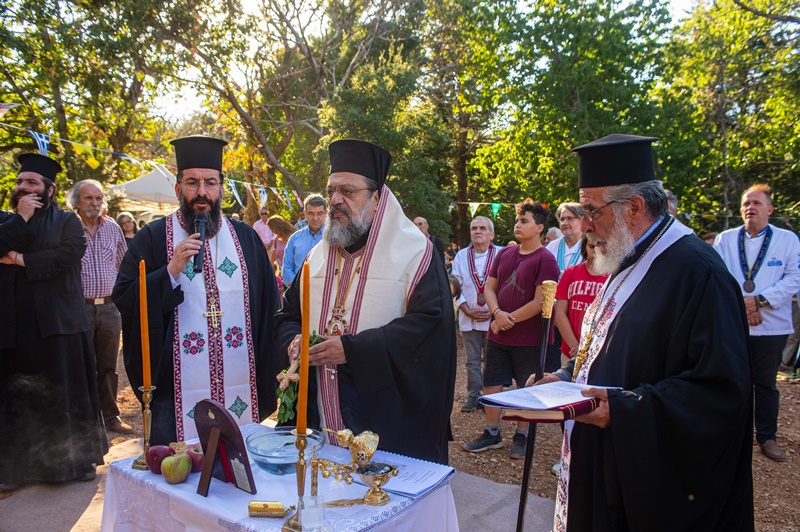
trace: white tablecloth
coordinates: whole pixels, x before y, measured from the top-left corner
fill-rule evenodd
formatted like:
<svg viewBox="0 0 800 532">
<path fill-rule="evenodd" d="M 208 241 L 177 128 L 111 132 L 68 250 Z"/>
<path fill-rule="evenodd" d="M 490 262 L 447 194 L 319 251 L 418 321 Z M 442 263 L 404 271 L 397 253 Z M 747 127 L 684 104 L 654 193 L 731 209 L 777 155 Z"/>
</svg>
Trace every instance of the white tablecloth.
<svg viewBox="0 0 800 532">
<path fill-rule="evenodd" d="M 196 494 L 200 473 L 192 474 L 186 482 L 176 485 L 169 485 L 163 477 L 150 472 L 131 469 L 133 458 L 110 463 L 106 487 L 101 531 L 204 531 L 219 530 L 242 531 L 279 531 L 286 518 L 252 518 L 248 516 L 248 504 L 251 500 L 266 501 L 281 501 L 285 507 L 297 504 L 296 475 L 274 476 L 252 464 L 257 494 L 251 495 L 227 483 L 212 478 L 208 498 Z M 325 517 L 333 531 L 375 530 L 410 531 L 432 530 L 441 531 L 458 531 L 457 515 L 449 482 L 444 482 L 423 496 L 413 499 L 390 493 L 391 500 L 388 504 L 378 507 L 363 505 L 351 507 L 326 509 Z M 319 494 L 327 500 L 362 498 L 368 488 L 355 482 L 351 485 L 319 477 Z M 309 462 L 306 483 L 306 494 L 310 488 L 310 466 Z"/>
</svg>

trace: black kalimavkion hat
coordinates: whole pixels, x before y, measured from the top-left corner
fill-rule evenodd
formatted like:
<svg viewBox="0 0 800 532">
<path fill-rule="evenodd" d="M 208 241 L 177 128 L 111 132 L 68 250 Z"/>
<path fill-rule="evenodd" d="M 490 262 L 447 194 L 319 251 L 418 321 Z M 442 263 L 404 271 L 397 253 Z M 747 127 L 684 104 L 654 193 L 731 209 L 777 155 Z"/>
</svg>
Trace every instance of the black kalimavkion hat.
<svg viewBox="0 0 800 532">
<path fill-rule="evenodd" d="M 56 161 L 47 156 L 36 153 L 27 153 L 19 155 L 18 159 L 20 166 L 19 172 L 33 172 L 39 174 L 53 182 L 56 180 L 56 175 L 62 171 L 61 165 Z"/>
<path fill-rule="evenodd" d="M 365 141 L 350 139 L 333 141 L 328 147 L 330 163 L 330 173 L 339 172 L 352 172 L 363 176 L 377 183 L 378 190 L 380 190 L 385 182 L 392 160 L 391 154 L 380 146 Z"/>
<path fill-rule="evenodd" d="M 579 188 L 591 188 L 643 182 L 655 179 L 653 156 L 651 143 L 658 140 L 658 138 L 619 134 L 612 134 L 573 149 L 579 156 Z"/>
<path fill-rule="evenodd" d="M 170 143 L 175 147 L 176 163 L 179 171 L 191 168 L 204 168 L 222 171 L 222 158 L 223 148 L 229 143 L 224 140 L 207 136 L 195 135 L 172 140 Z"/>
</svg>

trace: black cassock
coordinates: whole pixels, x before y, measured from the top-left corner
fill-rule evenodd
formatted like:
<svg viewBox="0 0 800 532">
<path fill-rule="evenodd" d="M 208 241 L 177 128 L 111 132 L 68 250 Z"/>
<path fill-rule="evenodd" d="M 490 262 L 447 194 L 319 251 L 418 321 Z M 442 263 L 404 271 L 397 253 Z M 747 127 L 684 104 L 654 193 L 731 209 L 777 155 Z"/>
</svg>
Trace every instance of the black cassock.
<svg viewBox="0 0 800 532">
<path fill-rule="evenodd" d="M 455 323 L 448 279 L 442 260 L 432 256 L 427 270 L 416 287 L 408 304 L 406 314 L 381 327 L 341 336 L 347 362 L 337 366 L 341 411 L 345 427 L 357 434 L 365 430 L 370 430 L 380 435 L 379 449 L 444 464 L 448 464 L 448 442 L 451 438 L 450 421 L 455 383 L 456 357 Z M 284 357 L 293 338 L 301 332 L 300 283 L 295 281 L 284 295 L 283 307 L 276 317 L 276 343 Z M 308 420 L 310 426 L 320 427 L 317 399 L 316 371 L 311 371 L 309 381 Z"/>
<path fill-rule="evenodd" d="M 608 392 L 611 424 L 607 429 L 576 422 L 572 433 L 567 530 L 572 531 L 636 530 L 641 531 L 671 531 L 686 530 L 753 531 L 752 452 L 752 396 L 748 344 L 748 326 L 740 289 L 713 248 L 695 236 L 687 234 L 657 257 L 645 276 L 612 323 L 602 350 L 590 368 L 589 383 L 623 388 Z M 658 234 L 660 227 L 636 248 L 638 253 L 622 266 L 630 265 Z"/>
<path fill-rule="evenodd" d="M 122 317 L 123 353 L 128 378 L 137 396 L 141 402 L 142 371 L 141 340 L 139 321 L 139 261 L 144 258 L 147 272 L 148 318 L 150 339 L 152 383 L 156 388 L 151 404 L 152 420 L 151 444 L 167 444 L 176 440 L 176 427 L 174 398 L 173 325 L 175 308 L 183 302 L 184 294 L 180 286 L 173 289 L 167 267 L 166 219 L 162 218 L 146 225 L 136 233 L 123 260 L 112 295 Z M 274 353 L 272 339 L 273 316 L 278 307 L 279 299 L 277 285 L 263 245 L 256 232 L 246 224 L 231 220 L 248 270 L 248 296 L 250 302 L 252 333 L 255 357 L 259 415 L 262 420 L 274 412 L 276 405 L 276 375 L 282 368 L 282 362 L 277 362 Z"/>
<path fill-rule="evenodd" d="M 0 211 L 0 257 L 12 250 L 23 253 L 26 266 L 0 265 L 0 297 L 3 310 L 0 314 L 0 483 L 19 484 L 36 481 L 63 481 L 77 479 L 94 471 L 92 464 L 102 464 L 107 445 L 98 399 L 94 350 L 89 331 L 89 320 L 80 277 L 81 260 L 86 244 L 83 228 L 76 215 L 51 206 L 43 210 L 39 209 L 27 223 L 19 216 Z"/>
</svg>

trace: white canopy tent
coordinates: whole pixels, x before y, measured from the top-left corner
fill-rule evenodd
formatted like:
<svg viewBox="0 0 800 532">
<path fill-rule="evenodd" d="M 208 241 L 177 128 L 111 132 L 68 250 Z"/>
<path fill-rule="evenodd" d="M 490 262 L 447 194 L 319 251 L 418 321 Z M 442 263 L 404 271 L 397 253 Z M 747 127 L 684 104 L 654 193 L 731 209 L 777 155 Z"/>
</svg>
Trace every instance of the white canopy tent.
<svg viewBox="0 0 800 532">
<path fill-rule="evenodd" d="M 176 178 L 164 165 L 156 165 L 154 170 L 138 178 L 128 182 L 115 185 L 109 188 L 109 196 L 113 198 L 121 198 L 119 205 L 121 210 L 125 210 L 137 212 L 146 211 L 173 211 L 178 204 L 174 189 Z"/>
</svg>

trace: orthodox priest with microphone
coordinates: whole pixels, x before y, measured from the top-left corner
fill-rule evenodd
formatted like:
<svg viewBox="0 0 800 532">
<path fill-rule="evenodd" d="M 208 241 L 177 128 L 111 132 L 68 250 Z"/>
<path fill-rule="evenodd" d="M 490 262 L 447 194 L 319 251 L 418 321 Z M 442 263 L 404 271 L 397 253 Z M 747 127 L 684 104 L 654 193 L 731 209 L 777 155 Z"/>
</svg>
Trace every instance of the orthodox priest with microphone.
<svg viewBox="0 0 800 532">
<path fill-rule="evenodd" d="M 224 405 L 240 425 L 261 421 L 276 409 L 275 376 L 283 368 L 285 359 L 276 363 L 271 340 L 274 315 L 279 303 L 277 284 L 264 247 L 257 233 L 249 225 L 221 216 L 221 203 L 223 192 L 222 155 L 226 141 L 204 136 L 191 136 L 173 140 L 178 170 L 175 190 L 179 203 L 178 211 L 145 226 L 137 232 L 122 263 L 112 297 L 122 316 L 124 362 L 131 385 L 141 402 L 142 366 L 139 309 L 139 261 L 144 260 L 146 269 L 152 381 L 156 388 L 151 404 L 153 416 L 150 444 L 163 444 L 197 437 L 193 407 L 200 400 L 210 398 Z"/>
</svg>

